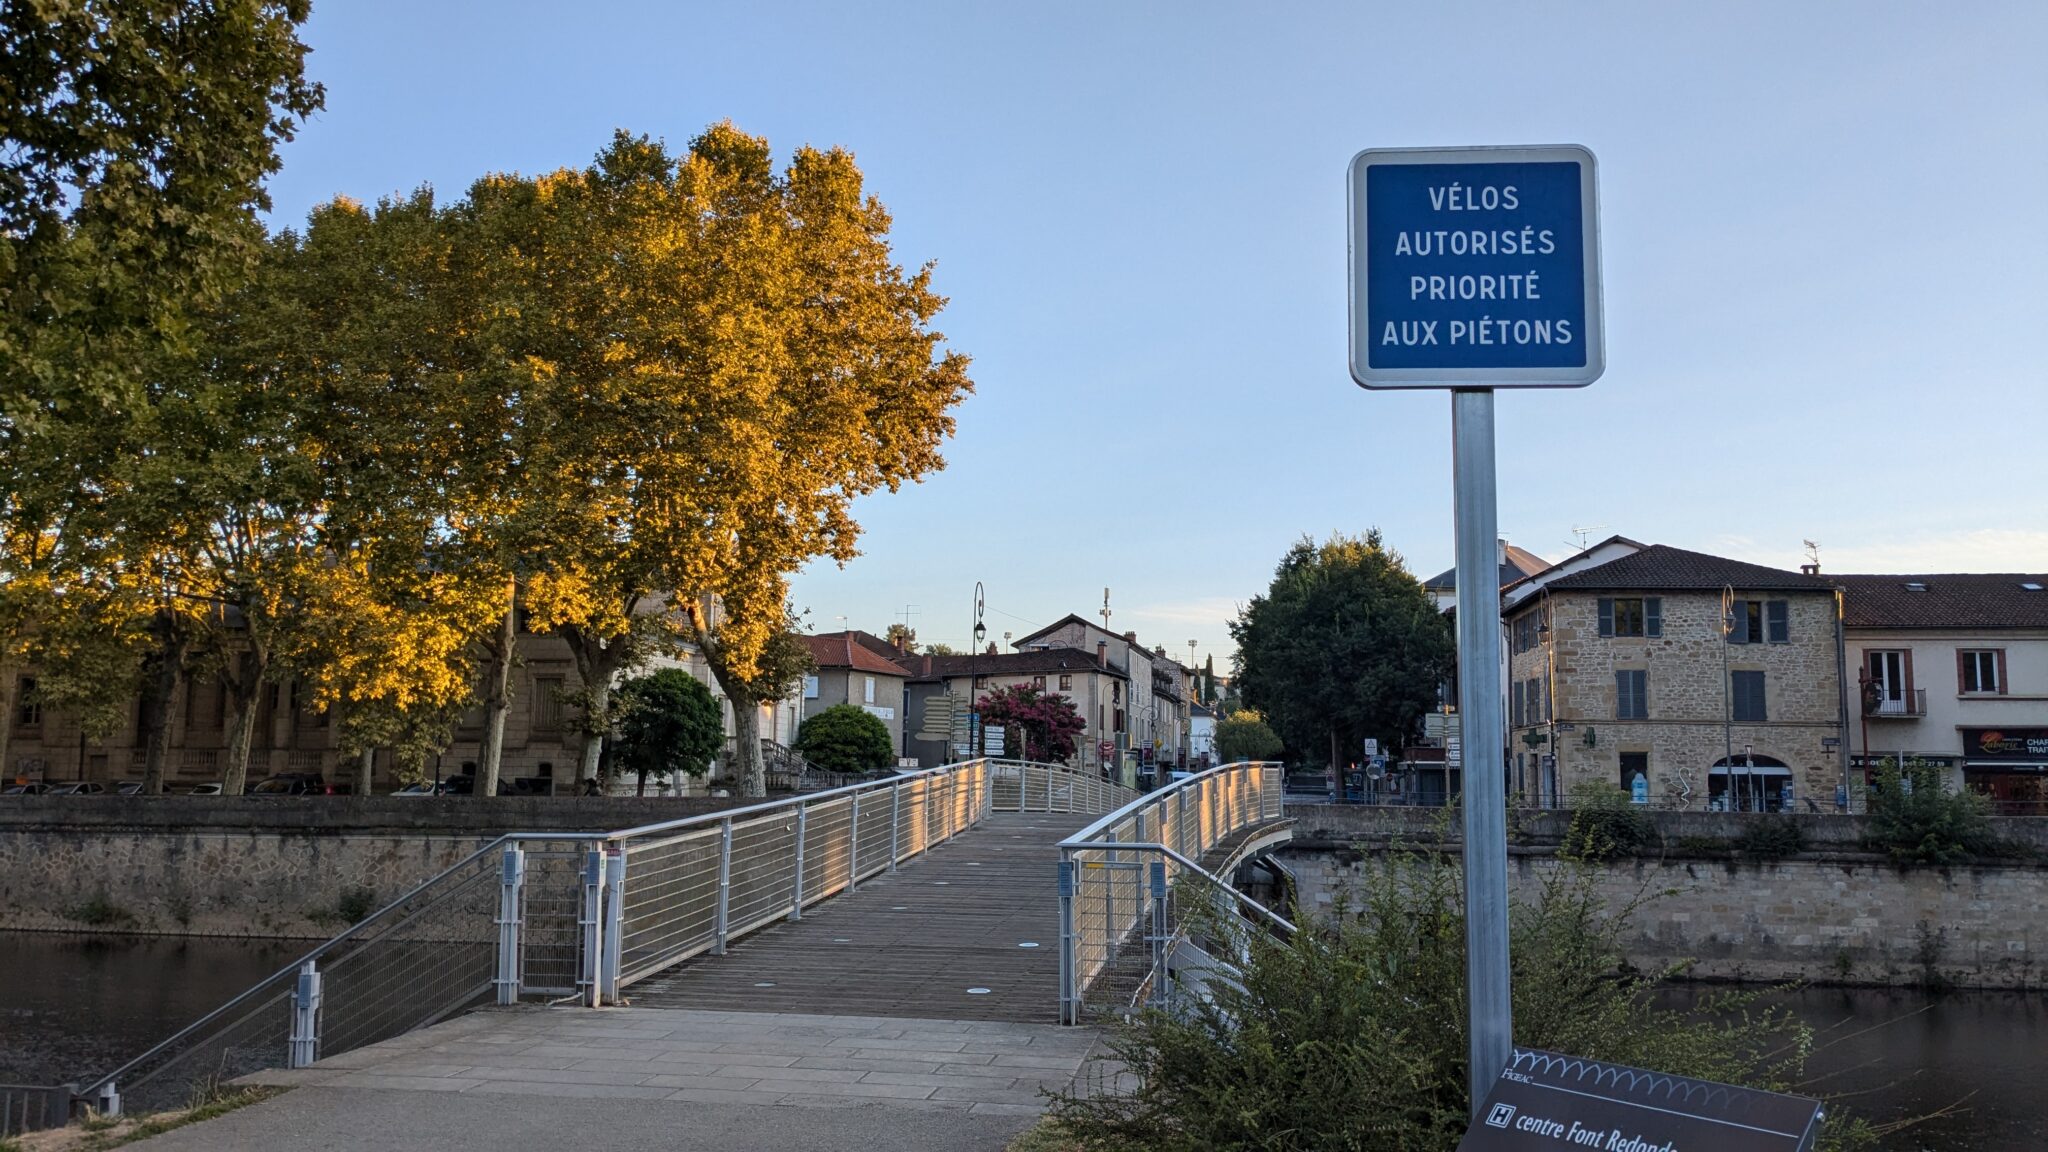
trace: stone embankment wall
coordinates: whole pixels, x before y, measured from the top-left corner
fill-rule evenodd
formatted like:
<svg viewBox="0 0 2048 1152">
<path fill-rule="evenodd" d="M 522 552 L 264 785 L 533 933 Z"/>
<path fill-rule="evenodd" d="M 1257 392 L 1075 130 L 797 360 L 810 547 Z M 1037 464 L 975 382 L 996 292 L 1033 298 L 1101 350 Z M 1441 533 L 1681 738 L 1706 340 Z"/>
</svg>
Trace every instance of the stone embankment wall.
<svg viewBox="0 0 2048 1152">
<path fill-rule="evenodd" d="M 1729 850 L 1668 851 L 1592 865 L 1567 864 L 1555 856 L 1555 844 L 1569 820 L 1566 813 L 1523 814 L 1512 823 L 1518 842 L 1510 846 L 1509 881 L 1514 898 L 1532 902 L 1562 869 L 1586 867 L 1611 910 L 1637 903 L 1623 941 L 1630 961 L 1642 969 L 1690 961 L 1692 976 L 1703 979 L 1857 985 L 1943 985 L 2002 988 L 2048 988 L 2048 870 L 2040 851 L 2048 846 L 2048 820 L 2001 820 L 1999 831 L 2009 840 L 2033 848 L 2034 858 L 1946 867 L 1900 866 L 1862 848 L 1866 827 L 1862 817 L 1800 817 L 1809 850 L 1777 861 L 1750 861 Z M 1281 858 L 1295 875 L 1304 906 L 1327 911 L 1345 886 L 1357 884 L 1398 843 L 1421 845 L 1436 816 L 1415 810 L 1307 806 L 1288 810 L 1300 822 Z M 1750 815 L 1658 812 L 1656 818 L 1665 844 L 1736 839 Z"/>
<path fill-rule="evenodd" d="M 380 906 L 507 832 L 587 832 L 615 830 L 708 812 L 735 803 L 728 800 L 659 798 L 410 798 L 10 797 L 0 802 L 0 930 L 92 931 L 149 934 L 326 938 L 371 906 Z"/>
</svg>

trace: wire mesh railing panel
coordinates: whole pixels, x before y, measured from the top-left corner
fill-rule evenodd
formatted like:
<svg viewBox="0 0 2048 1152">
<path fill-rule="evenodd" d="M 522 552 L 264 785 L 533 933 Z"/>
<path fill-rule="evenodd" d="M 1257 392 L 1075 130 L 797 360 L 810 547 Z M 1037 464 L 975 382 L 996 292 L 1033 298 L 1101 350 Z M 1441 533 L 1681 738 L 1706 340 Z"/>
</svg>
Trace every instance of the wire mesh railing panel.
<svg viewBox="0 0 2048 1152">
<path fill-rule="evenodd" d="M 117 1081 L 125 1110 L 132 1112 L 159 1111 L 188 1104 L 198 1088 L 286 1064 L 293 1010 L 292 997 L 297 974 L 270 979 L 215 1026 L 124 1074 Z"/>
<path fill-rule="evenodd" d="M 715 826 L 626 844 L 623 898 L 619 918 L 621 971 L 643 973 L 710 946 L 715 937 L 721 832 Z"/>
<path fill-rule="evenodd" d="M 727 922 L 729 938 L 789 913 L 795 890 L 796 814 L 792 811 L 784 811 L 733 825 Z"/>
<path fill-rule="evenodd" d="M 895 851 L 894 844 L 899 835 L 901 814 L 893 791 L 879 792 L 862 798 L 856 858 L 861 879 L 885 871 L 891 866 Z"/>
<path fill-rule="evenodd" d="M 811 805 L 808 810 L 804 868 L 804 904 L 809 905 L 844 890 L 850 878 L 850 836 L 852 815 L 850 798 L 844 797 Z"/>
<path fill-rule="evenodd" d="M 901 804 L 899 827 L 898 860 L 904 860 L 921 853 L 930 847 L 929 824 L 929 791 L 931 786 L 928 780 L 920 778 L 900 786 Z"/>
<path fill-rule="evenodd" d="M 485 866 L 444 886 L 431 903 L 394 928 L 323 959 L 318 966 L 324 983 L 320 1053 L 332 1056 L 433 1023 L 488 997 L 496 970 L 497 914 L 500 885 L 498 869 Z"/>
<path fill-rule="evenodd" d="M 0 1138 L 9 1138 L 29 1132 L 65 1126 L 69 1121 L 73 1098 L 70 1086 L 0 1085 Z"/>
<path fill-rule="evenodd" d="M 1024 811 L 1025 783 L 1032 771 L 1027 765 L 1001 763 L 989 765 L 989 800 L 992 811 L 1009 812 Z"/>
<path fill-rule="evenodd" d="M 566 996 L 575 993 L 580 968 L 583 861 L 591 847 L 585 841 L 529 841 L 522 846 L 526 856 L 523 906 L 521 993 L 542 996 Z"/>
</svg>

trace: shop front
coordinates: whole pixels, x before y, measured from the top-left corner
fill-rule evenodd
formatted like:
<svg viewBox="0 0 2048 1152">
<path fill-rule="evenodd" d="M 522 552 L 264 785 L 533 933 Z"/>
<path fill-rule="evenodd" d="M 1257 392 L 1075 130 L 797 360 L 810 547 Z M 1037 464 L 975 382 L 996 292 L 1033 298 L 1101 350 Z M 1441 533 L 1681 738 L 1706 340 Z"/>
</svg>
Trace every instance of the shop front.
<svg viewBox="0 0 2048 1152">
<path fill-rule="evenodd" d="M 2048 816 L 2048 728 L 2002 728 L 1962 728 L 1964 785 L 1991 800 L 1998 815 Z"/>
</svg>

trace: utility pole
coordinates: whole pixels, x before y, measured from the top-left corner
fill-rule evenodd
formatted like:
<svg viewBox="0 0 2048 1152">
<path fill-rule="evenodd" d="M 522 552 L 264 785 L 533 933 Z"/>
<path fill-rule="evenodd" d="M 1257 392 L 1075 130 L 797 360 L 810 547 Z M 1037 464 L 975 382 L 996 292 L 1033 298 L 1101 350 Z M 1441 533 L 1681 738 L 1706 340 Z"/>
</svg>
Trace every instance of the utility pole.
<svg viewBox="0 0 2048 1152">
<path fill-rule="evenodd" d="M 1105 586 L 1103 596 L 1103 605 L 1099 613 L 1103 620 L 1103 628 L 1106 633 L 1111 631 L 1110 589 Z"/>
</svg>

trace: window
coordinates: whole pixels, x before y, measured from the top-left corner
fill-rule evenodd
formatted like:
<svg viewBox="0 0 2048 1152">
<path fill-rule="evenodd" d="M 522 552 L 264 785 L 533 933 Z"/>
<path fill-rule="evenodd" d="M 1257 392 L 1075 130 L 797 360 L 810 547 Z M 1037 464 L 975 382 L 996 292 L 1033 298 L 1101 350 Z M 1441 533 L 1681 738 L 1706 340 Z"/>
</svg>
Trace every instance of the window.
<svg viewBox="0 0 2048 1152">
<path fill-rule="evenodd" d="M 1647 670 L 1619 670 L 1615 673 L 1617 700 L 1615 715 L 1617 719 L 1647 719 Z"/>
<path fill-rule="evenodd" d="M 1760 671 L 1733 671 L 1731 675 L 1731 699 L 1732 719 L 1737 722 L 1763 722 L 1767 720 L 1765 672 Z"/>
<path fill-rule="evenodd" d="M 1112 681 L 1112 702 L 1121 702 L 1121 682 L 1116 681 Z"/>
<path fill-rule="evenodd" d="M 536 732 L 553 733 L 561 731 L 563 722 L 563 711 L 561 695 L 564 681 L 560 676 L 535 677 L 534 684 L 533 727 Z"/>
<path fill-rule="evenodd" d="M 1789 602 L 1784 600 L 1739 600 L 1734 602 L 1731 613 L 1729 642 L 1738 644 L 1773 643 L 1789 643 Z"/>
<path fill-rule="evenodd" d="M 1514 620 L 1512 625 L 1513 651 L 1519 653 L 1535 649 L 1538 645 L 1541 620 L 1541 612 L 1531 611 Z"/>
<path fill-rule="evenodd" d="M 864 679 L 864 702 L 870 704 L 874 703 L 875 699 L 875 680 L 873 676 L 866 676 Z"/>
<path fill-rule="evenodd" d="M 1644 781 L 1647 789 L 1648 766 L 1649 754 L 1645 752 L 1621 752 L 1619 758 L 1619 782 L 1622 789 L 1633 794 L 1635 783 L 1639 779 Z"/>
<path fill-rule="evenodd" d="M 1661 598 L 1602 598 L 1598 600 L 1599 634 L 1604 637 L 1662 637 Z"/>
<path fill-rule="evenodd" d="M 1072 690 L 1072 674 L 1060 674 L 1058 678 L 1058 686 L 1060 691 L 1065 692 Z"/>
<path fill-rule="evenodd" d="M 1865 654 L 1867 671 L 1866 690 L 1867 702 L 1873 710 L 1881 710 L 1886 705 L 1900 705 L 1911 691 L 1912 669 L 1911 652 L 1904 650 L 1867 650 Z"/>
<path fill-rule="evenodd" d="M 1047 685 L 1047 680 L 1045 675 L 1035 675 L 1032 679 L 1033 687 L 1041 691 L 1045 689 Z"/>
<path fill-rule="evenodd" d="M 33 677 L 22 677 L 18 682 L 17 704 L 15 712 L 16 727 L 27 729 L 39 727 L 42 722 L 42 705 L 36 694 L 37 682 Z"/>
<path fill-rule="evenodd" d="M 2002 694 L 2005 690 L 2004 653 L 2002 649 L 1986 650 L 1958 650 L 1959 688 L 1960 693 L 1987 694 Z"/>
</svg>

